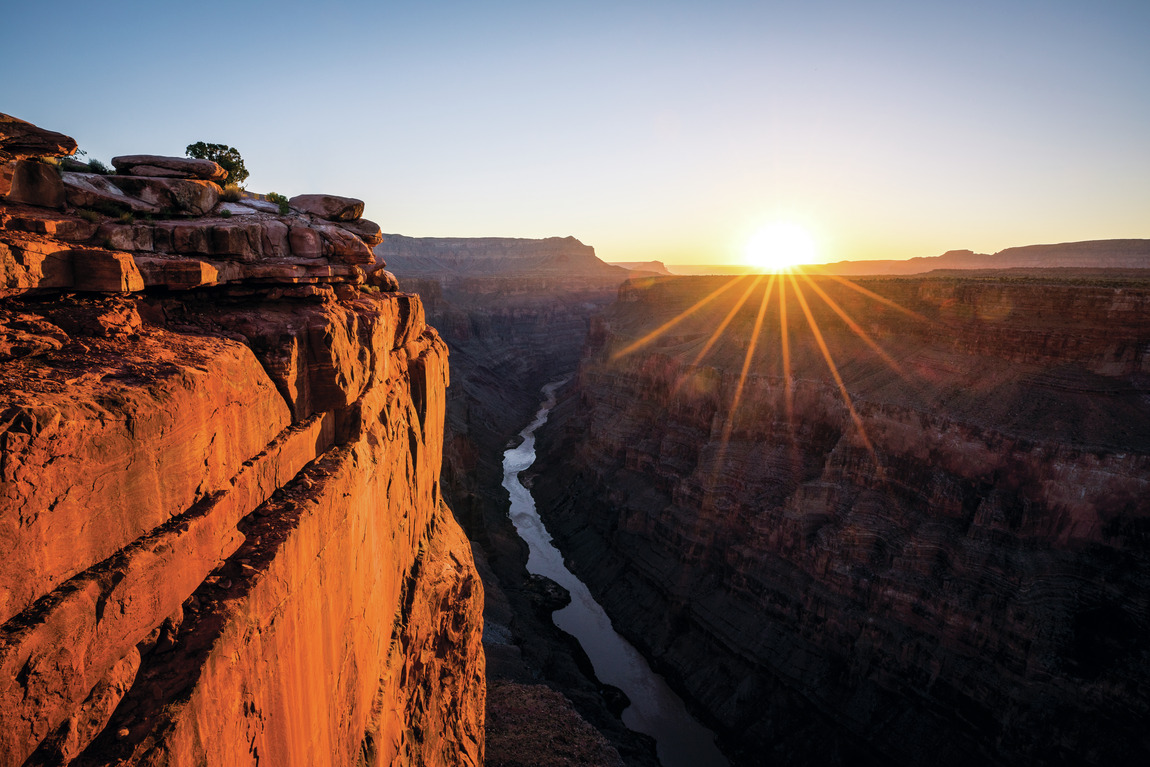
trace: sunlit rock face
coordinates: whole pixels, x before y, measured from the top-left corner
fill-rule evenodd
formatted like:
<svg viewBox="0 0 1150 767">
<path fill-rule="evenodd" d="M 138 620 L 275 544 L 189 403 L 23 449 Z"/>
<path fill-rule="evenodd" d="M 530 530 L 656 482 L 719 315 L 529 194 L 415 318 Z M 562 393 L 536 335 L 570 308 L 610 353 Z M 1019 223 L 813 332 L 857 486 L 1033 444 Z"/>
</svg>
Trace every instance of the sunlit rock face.
<svg viewBox="0 0 1150 767">
<path fill-rule="evenodd" d="M 1150 747 L 1145 737 L 1150 681 L 1150 285 L 1136 280 L 1005 279 L 968 277 L 858 280 L 857 289 L 838 281 L 671 278 L 630 284 L 594 329 L 576 380 L 539 440 L 534 492 L 549 528 L 623 633 L 644 648 L 721 730 L 744 764 L 1142 764 Z M 681 321 L 675 318 L 724 286 L 726 290 Z M 634 343 L 662 326 L 663 332 L 645 344 Z"/>
<path fill-rule="evenodd" d="M 439 493 L 448 351 L 413 294 L 383 291 L 369 249 L 379 228 L 364 221 L 336 222 L 255 200 L 218 204 L 202 216 L 197 208 L 219 192 L 211 179 L 194 182 L 210 192 L 156 217 L 136 217 L 146 187 L 92 182 L 113 177 L 67 171 L 57 178 L 111 197 L 66 194 L 65 208 L 0 202 L 0 414 L 0 765 L 478 765 L 483 762 L 484 662 L 481 643 L 483 593 L 468 543 Z M 19 146 L 62 146 L 54 133 L 37 142 L 34 127 L 22 122 Z M 180 158 L 149 158 L 148 168 L 162 172 Z"/>
</svg>

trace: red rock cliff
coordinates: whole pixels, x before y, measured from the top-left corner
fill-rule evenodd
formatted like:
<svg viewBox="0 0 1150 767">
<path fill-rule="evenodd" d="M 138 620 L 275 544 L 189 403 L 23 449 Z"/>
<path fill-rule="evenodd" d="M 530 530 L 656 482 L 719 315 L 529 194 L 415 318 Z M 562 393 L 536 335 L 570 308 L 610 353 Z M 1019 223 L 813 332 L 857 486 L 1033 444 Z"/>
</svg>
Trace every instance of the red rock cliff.
<svg viewBox="0 0 1150 767">
<path fill-rule="evenodd" d="M 765 281 L 675 278 L 628 285 L 592 334 L 574 389 L 551 415 L 555 427 L 542 435 L 533 489 L 549 528 L 621 630 L 645 649 L 726 735 L 726 743 L 743 763 L 824 764 L 1143 764 L 1150 754 L 1144 726 L 1150 711 L 1150 324 L 1150 290 L 1144 282 L 967 278 L 787 282 L 783 301 L 775 288 L 762 313 Z M 748 348 L 755 351 L 740 385 Z"/>
<path fill-rule="evenodd" d="M 394 292 L 394 278 L 376 268 L 370 253 L 380 229 L 358 217 L 363 203 L 331 197 L 294 199 L 287 214 L 261 201 L 218 202 L 217 171 L 174 158 L 118 158 L 119 177 L 61 170 L 41 157 L 74 150 L 61 137 L 6 118 L 0 125 L 5 201 L 0 207 L 0 551 L 0 765 L 283 765 L 482 764 L 483 754 L 484 662 L 481 646 L 482 591 L 468 544 L 438 491 L 448 362 L 446 347 L 424 318 L 419 296 Z"/>
</svg>

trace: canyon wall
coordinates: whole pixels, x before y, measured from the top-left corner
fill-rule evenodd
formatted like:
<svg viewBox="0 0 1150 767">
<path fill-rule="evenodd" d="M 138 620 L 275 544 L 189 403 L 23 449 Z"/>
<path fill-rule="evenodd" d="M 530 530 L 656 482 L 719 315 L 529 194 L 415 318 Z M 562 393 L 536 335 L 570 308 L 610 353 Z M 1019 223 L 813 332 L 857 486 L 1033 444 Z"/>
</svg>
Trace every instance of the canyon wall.
<svg viewBox="0 0 1150 767">
<path fill-rule="evenodd" d="M 932 279 L 670 278 L 631 282 L 592 331 L 580 369 L 539 438 L 533 490 L 545 520 L 573 568 L 602 602 L 613 621 L 722 733 L 726 749 L 742 764 L 1143 764 L 1150 753 L 1144 725 L 1150 710 L 1150 292 L 1146 281 L 969 278 Z"/>
<path fill-rule="evenodd" d="M 452 385 L 448 392 L 442 485 L 444 495 L 473 544 L 486 595 L 484 643 L 487 660 L 489 741 L 488 756 L 492 763 L 517 763 L 529 754 L 534 764 L 657 764 L 650 743 L 626 729 L 610 706 L 578 644 L 555 627 L 549 615 L 557 606 L 552 588 L 526 572 L 527 548 L 508 517 L 509 500 L 502 484 L 502 453 L 538 409 L 542 384 L 573 374 L 594 314 L 612 302 L 627 272 L 605 265 L 595 257 L 569 264 L 563 274 L 541 273 L 532 266 L 551 257 L 556 243 L 568 248 L 571 238 L 540 240 L 479 238 L 458 249 L 485 264 L 483 277 L 468 263 L 439 264 L 433 277 L 426 276 L 422 264 L 391 255 L 395 251 L 434 252 L 441 240 L 402 238 L 400 246 L 389 245 L 392 235 L 386 235 L 376 254 L 388 253 L 388 265 L 405 289 L 422 295 L 429 319 L 451 348 Z M 601 739 L 580 720 L 591 723 L 611 744 L 604 748 Z M 576 243 L 573 250 L 585 253 L 591 249 Z M 508 249 L 517 250 L 513 257 L 501 258 Z"/>
<path fill-rule="evenodd" d="M 60 157 L 76 149 L 66 138 L 5 117 L 0 123 L 6 198 L 0 206 L 0 542 L 0 765 L 481 765 L 484 757 L 484 659 L 481 645 L 483 592 L 468 544 L 439 490 L 448 368 L 446 346 L 425 318 L 419 296 L 400 292 L 370 254 L 380 228 L 362 218 L 360 201 L 324 195 L 294 197 L 286 211 L 262 200 L 221 201 L 218 165 L 181 158 L 116 157 L 117 175 L 97 175 Z"/>
</svg>

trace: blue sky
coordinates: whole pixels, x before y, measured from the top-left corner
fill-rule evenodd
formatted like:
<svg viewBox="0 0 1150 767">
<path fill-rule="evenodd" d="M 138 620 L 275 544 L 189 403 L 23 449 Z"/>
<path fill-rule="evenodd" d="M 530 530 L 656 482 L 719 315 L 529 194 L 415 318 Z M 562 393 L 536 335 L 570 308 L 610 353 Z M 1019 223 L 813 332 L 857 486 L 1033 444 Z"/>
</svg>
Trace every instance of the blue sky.
<svg viewBox="0 0 1150 767">
<path fill-rule="evenodd" d="M 1150 3 L 1064 0 L 945 3 L 884 0 L 781 2 L 376 2 L 103 3 L 39 1 L 4 10 L 0 39 L 5 55 L 0 111 L 71 135 L 96 159 L 131 153 L 182 154 L 186 144 L 201 140 L 232 145 L 244 155 L 255 191 L 324 192 L 360 197 L 383 230 L 415 236 L 577 236 L 608 260 L 662 259 L 674 263 L 738 262 L 744 241 L 764 222 L 785 218 L 809 227 L 827 258 L 908 258 L 962 247 L 989 253 L 1013 245 L 1150 234 Z"/>
</svg>

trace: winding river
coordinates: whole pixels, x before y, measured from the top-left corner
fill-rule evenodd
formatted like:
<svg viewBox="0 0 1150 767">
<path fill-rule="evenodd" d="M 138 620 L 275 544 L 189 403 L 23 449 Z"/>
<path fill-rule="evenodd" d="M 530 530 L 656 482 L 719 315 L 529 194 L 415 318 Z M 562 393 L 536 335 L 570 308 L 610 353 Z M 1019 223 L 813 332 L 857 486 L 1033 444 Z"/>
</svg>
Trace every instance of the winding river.
<svg viewBox="0 0 1150 767">
<path fill-rule="evenodd" d="M 530 573 L 544 575 L 570 591 L 572 602 L 552 615 L 555 624 L 578 640 L 589 658 L 599 681 L 622 689 L 631 702 L 621 716 L 627 728 L 655 737 L 658 756 L 664 767 L 725 767 L 728 763 L 714 744 L 714 734 L 689 715 L 682 701 L 630 643 L 614 631 L 611 621 L 583 583 L 564 566 L 563 559 L 539 517 L 531 493 L 518 479 L 519 474 L 535 461 L 534 432 L 544 424 L 555 401 L 555 391 L 564 381 L 543 386 L 544 401 L 534 420 L 519 433 L 524 442 L 505 452 L 503 485 L 511 495 L 510 515 L 519 535 L 527 542 L 530 551 L 527 568 Z"/>
</svg>

